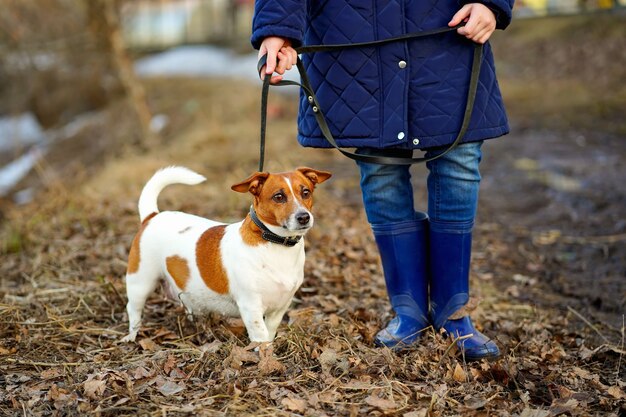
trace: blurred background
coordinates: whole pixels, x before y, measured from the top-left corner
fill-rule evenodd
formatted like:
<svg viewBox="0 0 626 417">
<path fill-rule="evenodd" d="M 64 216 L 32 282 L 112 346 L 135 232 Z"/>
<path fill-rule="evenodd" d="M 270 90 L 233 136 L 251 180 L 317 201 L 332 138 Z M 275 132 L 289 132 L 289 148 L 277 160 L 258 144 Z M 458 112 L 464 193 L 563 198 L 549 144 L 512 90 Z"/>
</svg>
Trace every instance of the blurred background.
<svg viewBox="0 0 626 417">
<path fill-rule="evenodd" d="M 166 76 L 211 77 L 233 77 L 254 82 L 254 54 L 248 43 L 253 7 L 252 0 L 2 0 L 0 10 L 0 197 L 3 203 L 25 203 L 32 200 L 35 189 L 52 176 L 72 174 L 72 170 L 92 168 L 103 157 L 124 144 L 145 145 L 167 127 L 172 115 L 155 113 L 146 96 L 144 79 Z M 538 78 L 528 86 L 529 75 L 562 83 L 564 77 L 588 77 L 594 83 L 602 80 L 604 89 L 623 73 L 624 38 L 616 26 L 622 25 L 626 0 L 517 0 L 515 7 L 516 20 L 510 33 L 519 28 L 517 34 L 494 37 L 495 48 L 504 50 L 496 56 L 501 61 L 504 89 L 514 107 L 513 118 L 520 122 L 537 108 L 536 102 L 525 108 L 533 94 L 545 92 L 545 84 Z M 103 122 L 102 109 L 117 109 L 118 132 L 103 132 L 93 126 Z M 586 100 L 584 89 L 597 92 L 594 86 L 576 86 L 571 100 Z M 498 37 L 505 43 L 518 42 L 518 48 L 499 47 Z M 608 88 L 607 93 L 620 95 L 620 89 Z M 40 171 L 29 181 L 23 181 L 34 170 Z M 62 142 L 64 150 L 61 154 L 53 152 Z M 603 114 L 614 108 L 601 108 Z M 558 120 L 569 116 L 553 115 Z M 85 129 L 91 133 L 86 140 Z M 609 65 L 615 65 L 616 75 Z"/>
<path fill-rule="evenodd" d="M 491 36 L 497 70 L 511 125 L 511 134 L 483 145 L 481 196 L 473 244 L 472 295 L 484 300 L 472 314 L 482 331 L 496 339 L 506 357 L 500 362 L 467 367 L 452 360 L 447 342 L 435 337 L 406 355 L 393 355 L 371 348 L 372 337 L 390 315 L 376 247 L 362 208 L 357 166 L 334 150 L 302 149 L 296 142 L 297 88 L 271 89 L 268 112 L 267 171 L 287 170 L 304 165 L 333 172 L 333 177 L 316 192 L 316 226 L 307 236 L 306 279 L 288 319 L 292 330 L 275 345 L 288 375 L 304 388 L 291 387 L 280 378 L 260 378 L 256 365 L 230 370 L 232 346 L 246 345 L 242 326 L 185 320 L 185 311 L 159 293 L 150 298 L 142 347 L 117 344 L 126 331 L 124 274 L 128 249 L 138 227 L 136 204 L 141 188 L 156 169 L 175 164 L 187 166 L 207 176 L 207 182 L 195 187 L 170 187 L 160 195 L 159 206 L 233 223 L 247 214 L 250 196 L 232 192 L 229 186 L 247 177 L 259 167 L 260 85 L 256 71 L 256 55 L 249 43 L 253 3 L 248 0 L 0 0 L 0 388 L 0 415 L 84 415 L 91 412 L 106 415 L 138 415 L 148 409 L 155 416 L 184 409 L 197 416 L 213 409 L 236 415 L 258 415 L 265 406 L 292 409 L 291 390 L 307 398 L 320 395 L 311 407 L 336 415 L 367 415 L 368 390 L 346 383 L 334 397 L 321 398 L 348 370 L 362 384 L 396 392 L 399 413 L 415 408 L 411 415 L 625 416 L 626 203 L 626 0 L 516 0 L 513 24 Z M 413 167 L 416 208 L 426 210 L 425 166 Z M 321 351 L 331 352 L 337 373 L 327 374 Z"/>
</svg>

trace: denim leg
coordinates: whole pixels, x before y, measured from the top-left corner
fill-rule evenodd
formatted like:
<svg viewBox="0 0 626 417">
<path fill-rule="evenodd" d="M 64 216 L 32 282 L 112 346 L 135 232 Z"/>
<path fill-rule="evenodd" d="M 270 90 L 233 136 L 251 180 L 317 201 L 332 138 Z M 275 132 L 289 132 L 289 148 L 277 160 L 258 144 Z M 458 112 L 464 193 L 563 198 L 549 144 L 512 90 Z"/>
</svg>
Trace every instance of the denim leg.
<svg viewBox="0 0 626 417">
<path fill-rule="evenodd" d="M 445 155 L 426 164 L 429 171 L 427 182 L 428 190 L 428 212 L 430 219 L 436 222 L 446 222 L 473 223 L 476 213 L 480 180 L 479 164 L 482 157 L 481 147 L 483 141 L 461 144 Z M 428 151 L 425 155 L 429 157 L 435 155 L 440 151 Z"/>
<path fill-rule="evenodd" d="M 410 165 L 384 165 L 357 161 L 361 175 L 360 183 L 364 206 L 369 223 L 373 225 L 396 223 L 415 219 L 413 192 L 411 182 Z M 388 156 L 406 157 L 411 155 L 411 150 L 392 150 L 382 151 L 378 149 L 360 148 L 357 153 L 370 155 L 383 153 Z"/>
</svg>

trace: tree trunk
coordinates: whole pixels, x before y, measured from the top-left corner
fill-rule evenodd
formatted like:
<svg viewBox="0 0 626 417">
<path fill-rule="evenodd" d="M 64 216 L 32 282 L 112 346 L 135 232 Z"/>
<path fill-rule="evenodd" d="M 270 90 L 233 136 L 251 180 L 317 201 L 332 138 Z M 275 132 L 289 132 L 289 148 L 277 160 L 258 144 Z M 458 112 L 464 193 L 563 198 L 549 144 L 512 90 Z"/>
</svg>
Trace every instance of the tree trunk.
<svg viewBox="0 0 626 417">
<path fill-rule="evenodd" d="M 152 116 L 146 100 L 145 91 L 135 74 L 132 64 L 128 56 L 120 27 L 118 13 L 118 0 L 85 0 L 87 9 L 89 24 L 101 49 L 109 55 L 112 65 L 136 115 L 141 131 L 141 138 L 140 145 L 147 147 L 153 144 L 157 138 L 156 134 L 150 127 Z"/>
</svg>

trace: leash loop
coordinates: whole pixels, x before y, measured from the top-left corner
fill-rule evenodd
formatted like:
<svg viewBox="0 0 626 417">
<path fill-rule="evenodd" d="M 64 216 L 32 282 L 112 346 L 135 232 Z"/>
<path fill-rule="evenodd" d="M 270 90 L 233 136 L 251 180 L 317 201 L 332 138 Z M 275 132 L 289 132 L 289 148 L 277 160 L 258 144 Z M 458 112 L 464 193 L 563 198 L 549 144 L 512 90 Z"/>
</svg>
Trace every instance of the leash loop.
<svg viewBox="0 0 626 417">
<path fill-rule="evenodd" d="M 480 72 L 484 48 L 482 44 L 475 43 L 468 91 L 463 119 L 457 135 L 453 142 L 436 155 L 428 157 L 395 157 L 380 155 L 364 155 L 344 150 L 335 141 L 312 87 L 304 66 L 298 55 L 296 66 L 300 75 L 301 83 L 288 80 L 283 80 L 271 85 L 276 86 L 297 86 L 303 89 L 307 96 L 307 100 L 310 105 L 317 123 L 325 139 L 336 149 L 348 158 L 359 161 L 387 165 L 406 165 L 429 162 L 443 156 L 455 148 L 462 140 L 469 127 L 473 110 Z M 377 46 L 404 40 L 408 40 L 450 32 L 464 26 L 464 23 L 454 27 L 447 27 L 426 31 L 405 34 L 397 37 L 368 42 L 362 42 L 349 44 L 313 45 L 296 48 L 298 54 L 318 52 L 322 52 Z M 263 80 L 261 96 L 261 118 L 259 172 L 263 172 L 264 162 L 266 129 L 267 117 L 267 104 L 271 75 L 266 74 Z M 267 61 L 267 54 L 260 57 L 257 66 L 257 70 L 260 74 Z"/>
</svg>

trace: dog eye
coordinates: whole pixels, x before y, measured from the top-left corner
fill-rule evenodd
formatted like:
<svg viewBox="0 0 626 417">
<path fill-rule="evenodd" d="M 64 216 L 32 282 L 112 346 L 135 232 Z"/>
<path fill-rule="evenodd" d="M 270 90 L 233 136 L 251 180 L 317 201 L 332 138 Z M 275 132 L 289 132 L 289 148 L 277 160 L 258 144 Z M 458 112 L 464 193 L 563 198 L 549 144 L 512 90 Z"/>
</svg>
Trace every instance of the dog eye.
<svg viewBox="0 0 626 417">
<path fill-rule="evenodd" d="M 271 198 L 277 203 L 282 203 L 286 202 L 286 196 L 282 193 L 277 193 Z"/>
<path fill-rule="evenodd" d="M 304 188 L 301 192 L 301 194 L 302 198 L 306 199 L 310 198 L 311 194 L 311 191 L 308 189 Z"/>
</svg>

